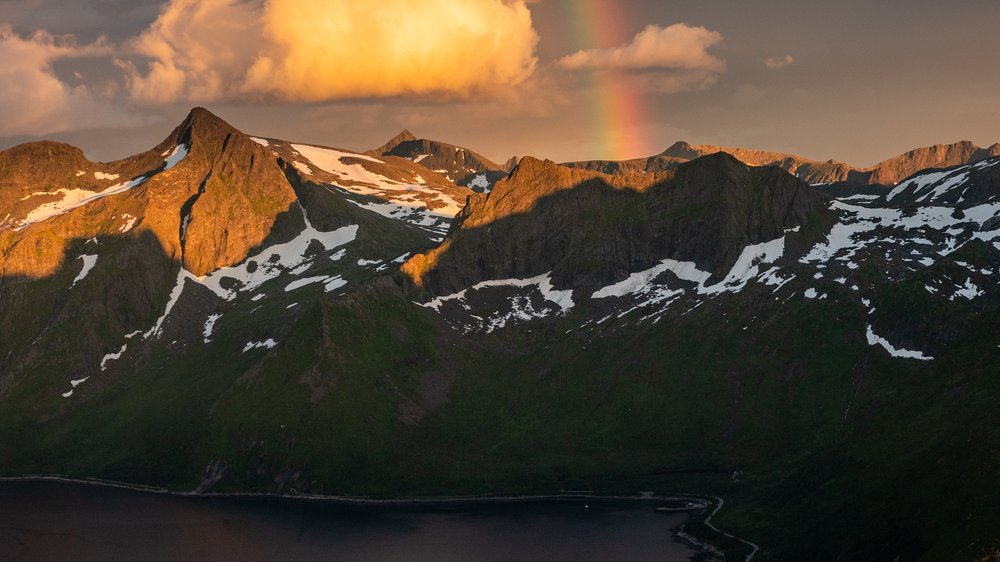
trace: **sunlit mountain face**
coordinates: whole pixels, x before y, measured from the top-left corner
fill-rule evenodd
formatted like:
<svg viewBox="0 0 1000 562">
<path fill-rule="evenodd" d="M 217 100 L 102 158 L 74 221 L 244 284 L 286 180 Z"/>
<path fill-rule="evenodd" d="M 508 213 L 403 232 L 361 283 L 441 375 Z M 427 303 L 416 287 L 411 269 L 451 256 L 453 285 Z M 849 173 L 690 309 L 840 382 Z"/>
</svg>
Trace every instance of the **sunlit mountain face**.
<svg viewBox="0 0 1000 562">
<path fill-rule="evenodd" d="M 364 6 L 349 2 L 84 1 L 68 8 L 45 0 L 0 4 L 0 275 L 0 478 L 52 477 L 193 494 L 254 494 L 348 500 L 544 498 L 585 502 L 575 517 L 633 518 L 596 501 L 635 499 L 628 509 L 661 510 L 680 552 L 731 560 L 990 560 L 996 551 L 1000 325 L 1000 146 L 990 98 L 955 91 L 992 91 L 989 50 L 969 42 L 1000 8 L 928 6 L 865 7 L 677 5 L 649 2 L 413 1 Z M 32 557 L 51 557 L 21 539 L 26 514 L 3 512 L 0 519 Z M 12 505 L 29 505 L 25 491 L 1 480 Z M 864 48 L 841 41 L 850 32 L 871 38 Z M 554 505 L 530 507 L 552 525 Z M 88 528 L 69 532 L 101 545 Z"/>
</svg>

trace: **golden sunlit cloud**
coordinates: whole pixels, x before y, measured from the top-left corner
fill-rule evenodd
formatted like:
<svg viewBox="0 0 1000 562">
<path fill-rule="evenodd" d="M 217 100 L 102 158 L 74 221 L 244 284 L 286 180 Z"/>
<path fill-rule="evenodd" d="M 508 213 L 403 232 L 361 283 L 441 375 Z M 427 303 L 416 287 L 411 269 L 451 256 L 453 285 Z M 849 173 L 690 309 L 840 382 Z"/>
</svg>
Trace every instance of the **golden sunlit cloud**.
<svg viewBox="0 0 1000 562">
<path fill-rule="evenodd" d="M 614 48 L 581 50 L 560 60 L 561 66 L 571 69 L 618 69 L 641 70 L 702 70 L 719 73 L 725 70 L 725 62 L 709 53 L 708 49 L 722 41 L 721 33 L 701 27 L 692 27 L 682 23 L 663 28 L 655 25 L 650 25 L 636 35 L 630 43 Z"/>
<path fill-rule="evenodd" d="M 318 101 L 370 97 L 418 96 L 469 97 L 520 84 L 533 74 L 537 61 L 534 55 L 538 39 L 525 0 L 382 0 L 376 3 L 353 0 L 171 0 L 163 9 L 155 23 L 133 42 L 134 52 L 149 58 L 148 68 L 119 60 L 128 75 L 130 94 L 145 103 L 204 102 L 225 99 L 276 99 L 288 101 Z"/>
<path fill-rule="evenodd" d="M 708 49 L 723 40 L 720 33 L 701 27 L 692 27 L 682 23 L 664 27 L 650 25 L 640 32 L 628 43 L 614 48 L 581 50 L 559 60 L 558 65 L 570 70 L 585 70 L 614 74 L 614 78 L 608 78 L 622 89 L 670 94 L 680 92 L 702 90 L 716 83 L 720 74 L 726 70 L 725 61 L 709 53 Z"/>
</svg>

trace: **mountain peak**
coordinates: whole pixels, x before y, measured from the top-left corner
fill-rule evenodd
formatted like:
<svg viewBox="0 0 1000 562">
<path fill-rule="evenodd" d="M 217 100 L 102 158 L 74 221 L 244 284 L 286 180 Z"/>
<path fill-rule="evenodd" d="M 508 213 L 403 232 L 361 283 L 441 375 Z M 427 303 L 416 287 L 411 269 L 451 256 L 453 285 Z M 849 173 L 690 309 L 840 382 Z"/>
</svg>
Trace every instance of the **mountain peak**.
<svg viewBox="0 0 1000 562">
<path fill-rule="evenodd" d="M 699 151 L 695 150 L 690 144 L 684 141 L 677 141 L 663 152 L 662 151 L 661 156 L 667 156 L 677 158 L 694 159 L 701 155 Z"/>
<path fill-rule="evenodd" d="M 365 154 L 376 157 L 385 155 L 403 143 L 419 140 L 416 136 L 411 133 L 408 129 L 404 129 L 399 133 L 383 145 L 375 149 L 365 152 Z"/>
<path fill-rule="evenodd" d="M 188 115 L 182 123 L 180 127 L 182 131 L 192 130 L 209 133 L 219 131 L 231 132 L 236 130 L 233 126 L 207 109 L 202 107 L 196 107 L 190 110 Z"/>
<path fill-rule="evenodd" d="M 174 146 L 183 144 L 193 148 L 195 144 L 207 147 L 217 147 L 223 145 L 228 137 L 236 133 L 241 133 L 236 128 L 204 107 L 193 107 L 185 118 L 162 143 L 154 147 L 153 151 L 158 153 L 170 149 Z"/>
</svg>

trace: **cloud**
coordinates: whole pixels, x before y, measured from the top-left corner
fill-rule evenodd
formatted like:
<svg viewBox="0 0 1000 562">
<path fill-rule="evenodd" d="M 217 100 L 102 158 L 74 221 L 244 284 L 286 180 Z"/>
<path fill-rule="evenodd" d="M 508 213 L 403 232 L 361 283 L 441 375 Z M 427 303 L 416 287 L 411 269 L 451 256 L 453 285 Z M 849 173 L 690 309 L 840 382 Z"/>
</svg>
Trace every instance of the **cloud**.
<svg viewBox="0 0 1000 562">
<path fill-rule="evenodd" d="M 709 53 L 708 49 L 722 41 L 721 34 L 702 27 L 692 27 L 682 23 L 663 28 L 655 25 L 648 26 L 634 37 L 631 42 L 614 48 L 582 50 L 560 59 L 557 64 L 569 70 L 586 70 L 615 73 L 614 81 L 624 88 L 666 94 L 688 91 L 700 91 L 716 83 L 720 74 L 726 70 L 725 61 Z"/>
<path fill-rule="evenodd" d="M 131 36 L 154 20 L 159 11 L 161 0 L 77 0 L 70 2 L 63 0 L 0 0 L 0 21 L 9 24 L 15 31 L 24 32 L 42 29 L 54 34 L 72 34 L 78 38 L 95 38 L 99 36 L 108 36 L 114 40 L 120 40 Z"/>
<path fill-rule="evenodd" d="M 132 98 L 153 105 L 177 101 L 262 100 L 313 102 L 343 99 L 407 96 L 470 97 L 521 84 L 533 74 L 537 61 L 534 55 L 538 40 L 525 0 L 385 0 L 375 3 L 352 0 L 169 0 L 154 23 L 131 43 L 133 52 L 144 60 L 120 59 L 119 64 L 126 72 Z"/>
<path fill-rule="evenodd" d="M 791 55 L 787 55 L 783 57 L 773 57 L 765 59 L 763 62 L 768 68 L 773 69 L 781 69 L 788 66 L 793 64 L 796 60 Z"/>
<path fill-rule="evenodd" d="M 664 94 L 672 94 L 682 92 L 696 92 L 704 90 L 715 84 L 719 77 L 718 73 L 705 70 L 689 70 L 691 71 L 667 72 L 649 72 L 617 77 L 620 82 L 635 90 Z"/>
<path fill-rule="evenodd" d="M 106 101 L 86 85 L 70 86 L 59 79 L 52 68 L 55 63 L 67 59 L 108 55 L 112 48 L 103 40 L 81 46 L 70 36 L 55 36 L 41 30 L 25 37 L 16 33 L 8 26 L 0 26 L 0 97 L 0 135 L 47 134 L 82 127 L 92 127 L 123 124 L 132 120 L 129 116 Z"/>
<path fill-rule="evenodd" d="M 617 69 L 640 70 L 699 70 L 717 73 L 725 71 L 725 62 L 709 53 L 708 49 L 722 41 L 721 34 L 702 27 L 692 27 L 682 23 L 663 28 L 655 25 L 648 26 L 634 37 L 630 43 L 615 48 L 582 50 L 563 58 L 558 62 L 564 67 L 570 69 Z"/>
</svg>

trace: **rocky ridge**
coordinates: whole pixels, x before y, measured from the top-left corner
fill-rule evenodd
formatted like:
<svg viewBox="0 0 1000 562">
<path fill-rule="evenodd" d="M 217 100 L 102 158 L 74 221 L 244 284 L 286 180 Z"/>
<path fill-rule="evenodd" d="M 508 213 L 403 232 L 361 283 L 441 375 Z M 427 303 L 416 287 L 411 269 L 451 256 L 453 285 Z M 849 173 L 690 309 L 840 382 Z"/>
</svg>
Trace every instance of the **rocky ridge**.
<svg viewBox="0 0 1000 562">
<path fill-rule="evenodd" d="M 638 171 L 654 172 L 671 168 L 683 162 L 723 151 L 750 166 L 778 166 L 813 185 L 832 184 L 893 186 L 917 172 L 931 168 L 945 168 L 965 164 L 975 163 L 988 158 L 1000 155 L 1000 142 L 984 149 L 969 141 L 919 148 L 889 159 L 867 168 L 857 168 L 835 160 L 818 161 L 791 154 L 742 148 L 732 148 L 710 145 L 694 145 L 681 141 L 676 143 L 660 154 L 651 157 L 624 161 L 594 161 L 572 162 L 564 165 L 612 173 L 634 173 Z"/>
</svg>

